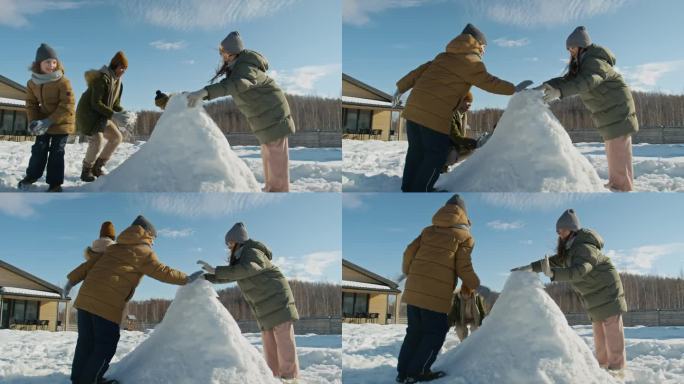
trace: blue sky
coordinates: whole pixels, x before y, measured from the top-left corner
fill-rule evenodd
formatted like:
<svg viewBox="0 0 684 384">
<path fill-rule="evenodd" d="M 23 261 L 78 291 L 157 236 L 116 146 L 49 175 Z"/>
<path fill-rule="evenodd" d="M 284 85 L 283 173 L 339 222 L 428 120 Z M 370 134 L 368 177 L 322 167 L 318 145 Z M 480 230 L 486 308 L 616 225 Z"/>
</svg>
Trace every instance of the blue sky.
<svg viewBox="0 0 684 384">
<path fill-rule="evenodd" d="M 0 233 L 4 234 L 0 259 L 60 286 L 66 282 L 66 274 L 83 261 L 83 251 L 98 235 L 101 221 L 112 220 L 118 233 L 127 227 L 138 214 L 144 214 L 160 232 L 153 248 L 162 262 L 188 273 L 198 270 L 197 260 L 202 259 L 214 265 L 224 263 L 227 254 L 224 239 L 225 232 L 236 222 L 244 221 L 251 237 L 268 245 L 273 252 L 275 262 L 289 278 L 339 283 L 341 272 L 341 199 L 339 194 L 289 194 L 275 195 L 243 194 L 122 194 L 87 194 L 53 197 L 42 194 L 16 194 L 7 193 L 0 195 Z M 161 283 L 146 277 L 136 291 L 135 299 L 158 297 L 173 298 L 177 287 Z"/>
<path fill-rule="evenodd" d="M 575 209 L 583 227 L 595 229 L 603 236 L 605 243 L 604 250 L 612 259 L 620 271 L 678 277 L 684 268 L 684 240 L 681 235 L 681 219 L 684 214 L 684 195 L 663 193 L 613 194 L 463 194 L 472 223 L 472 233 L 476 243 L 472 257 L 475 269 L 484 285 L 500 291 L 510 269 L 544 257 L 545 253 L 552 254 L 556 243 L 555 223 L 562 212 L 569 207 Z M 400 274 L 402 256 L 406 246 L 417 236 L 424 227 L 430 225 L 432 215 L 450 198 L 450 194 L 410 194 L 387 193 L 383 194 L 343 194 L 343 257 L 383 276 L 394 279 Z"/>
<path fill-rule="evenodd" d="M 569 57 L 564 45 L 567 37 L 578 24 L 586 26 L 594 42 L 612 49 L 617 58 L 617 66 L 631 87 L 636 90 L 684 93 L 684 42 L 680 37 L 684 35 L 684 26 L 680 21 L 680 16 L 684 11 L 684 2 L 676 0 L 592 0 L 369 0 L 343 0 L 343 71 L 390 94 L 394 92 L 396 81 L 411 70 L 442 52 L 449 41 L 459 34 L 468 22 L 472 22 L 487 35 L 488 44 L 484 59 L 490 73 L 515 83 L 529 78 L 537 84 L 561 74 Z M 475 89 L 473 109 L 488 107 L 505 107 L 509 97 L 491 95 Z"/>
<path fill-rule="evenodd" d="M 246 48 L 255 50 L 265 55 L 270 62 L 271 75 L 290 93 L 339 97 L 341 86 L 341 0 L 320 2 L 315 0 L 265 0 L 257 2 L 246 0 L 106 0 L 94 1 L 4 0 L 0 12 L 0 42 L 4 48 L 0 74 L 25 85 L 30 75 L 27 68 L 34 59 L 37 47 L 44 41 L 54 47 L 64 64 L 77 96 L 85 90 L 84 71 L 107 64 L 116 51 L 123 50 L 128 55 L 130 66 L 124 77 L 123 107 L 135 110 L 156 108 L 153 102 L 155 90 L 172 91 L 193 91 L 205 86 L 219 64 L 218 45 L 231 30 L 239 30 Z"/>
</svg>

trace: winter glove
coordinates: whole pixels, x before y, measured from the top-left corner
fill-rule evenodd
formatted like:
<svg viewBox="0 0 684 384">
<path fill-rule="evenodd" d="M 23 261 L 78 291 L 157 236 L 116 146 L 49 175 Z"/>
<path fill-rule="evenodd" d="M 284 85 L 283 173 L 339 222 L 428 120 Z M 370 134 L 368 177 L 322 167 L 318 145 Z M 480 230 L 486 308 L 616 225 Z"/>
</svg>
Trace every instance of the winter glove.
<svg viewBox="0 0 684 384">
<path fill-rule="evenodd" d="M 473 150 L 477 148 L 478 146 L 478 140 L 470 138 L 463 138 L 463 145 L 465 149 L 469 150 Z"/>
<path fill-rule="evenodd" d="M 529 265 L 526 265 L 514 268 L 510 270 L 511 272 L 520 271 L 525 271 L 532 272 L 533 270 L 531 264 L 527 264 Z"/>
<path fill-rule="evenodd" d="M 197 264 L 202 265 L 202 269 L 206 272 L 210 274 L 215 274 L 215 268 L 206 262 L 202 260 L 199 260 L 198 259 Z"/>
<path fill-rule="evenodd" d="M 526 89 L 527 87 L 533 83 L 531 80 L 526 80 L 521 82 L 515 86 L 515 91 L 516 93 Z"/>
<path fill-rule="evenodd" d="M 48 118 L 45 119 L 32 121 L 28 128 L 29 132 L 30 133 L 37 136 L 44 135 L 52 124 L 52 121 Z"/>
<path fill-rule="evenodd" d="M 114 112 L 111 119 L 112 121 L 117 127 L 121 132 L 126 132 L 127 127 L 134 125 L 136 117 L 135 113 L 127 111 L 123 111 L 119 112 Z"/>
<path fill-rule="evenodd" d="M 401 101 L 402 93 L 397 89 L 394 94 L 393 96 L 392 105 L 393 108 L 396 108 L 400 106 L 402 102 Z"/>
<path fill-rule="evenodd" d="M 554 273 L 551 268 L 550 265 L 548 256 L 545 256 L 545 257 L 542 261 L 541 265 L 543 273 L 550 278 L 554 278 Z"/>
<path fill-rule="evenodd" d="M 68 296 L 70 291 L 73 287 L 71 283 L 68 280 L 67 282 L 63 288 L 62 295 L 62 299 L 66 299 Z"/>
<path fill-rule="evenodd" d="M 542 89 L 544 93 L 543 98 L 544 102 L 548 103 L 561 97 L 561 91 L 547 84 L 544 84 Z"/>
<path fill-rule="evenodd" d="M 197 280 L 201 278 L 203 278 L 204 272 L 202 271 L 197 271 L 192 274 L 188 276 L 187 277 L 186 284 L 188 284 L 192 283 Z"/>
<path fill-rule="evenodd" d="M 188 94 L 187 95 L 187 106 L 191 108 L 195 107 L 196 106 L 198 102 L 202 100 L 208 96 L 208 93 L 206 89 L 203 88 L 199 90 Z"/>
</svg>

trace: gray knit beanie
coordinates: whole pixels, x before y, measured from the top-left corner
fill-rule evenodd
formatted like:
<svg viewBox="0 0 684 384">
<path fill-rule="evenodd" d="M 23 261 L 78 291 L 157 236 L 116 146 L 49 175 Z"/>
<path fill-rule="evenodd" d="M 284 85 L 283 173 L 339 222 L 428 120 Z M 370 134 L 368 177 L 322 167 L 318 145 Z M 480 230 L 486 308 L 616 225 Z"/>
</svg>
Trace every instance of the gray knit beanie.
<svg viewBox="0 0 684 384">
<path fill-rule="evenodd" d="M 45 60 L 50 59 L 54 59 L 58 60 L 58 57 L 56 51 L 46 43 L 42 43 L 36 51 L 35 62 L 39 63 Z"/>
<path fill-rule="evenodd" d="M 458 194 L 454 194 L 446 203 L 448 205 L 456 205 L 460 207 L 463 211 L 467 211 L 466 208 L 465 201 Z"/>
<path fill-rule="evenodd" d="M 487 45 L 487 41 L 485 35 L 480 30 L 470 23 L 468 23 L 462 32 L 462 34 L 469 34 L 475 38 L 477 40 L 483 45 Z"/>
<path fill-rule="evenodd" d="M 239 243 L 243 243 L 250 239 L 245 226 L 242 222 L 238 222 L 226 233 L 225 238 L 225 242 L 227 246 L 230 240 Z"/>
<path fill-rule="evenodd" d="M 157 233 L 155 228 L 152 223 L 147 220 L 146 218 L 141 215 L 139 215 L 133 222 L 131 225 L 139 225 L 154 237 L 157 237 Z"/>
<path fill-rule="evenodd" d="M 575 213 L 574 209 L 566 209 L 560 217 L 557 222 L 556 226 L 557 230 L 561 229 L 565 229 L 573 231 L 578 231 L 581 227 L 579 219 Z"/>
<path fill-rule="evenodd" d="M 229 33 L 225 39 L 220 43 L 224 51 L 231 54 L 238 54 L 243 51 L 244 47 L 243 48 L 243 43 L 239 33 L 236 31 L 232 31 L 234 32 Z"/>
<path fill-rule="evenodd" d="M 568 37 L 566 41 L 566 48 L 574 47 L 578 47 L 585 48 L 592 44 L 591 39 L 585 27 L 583 26 L 578 26 Z"/>
</svg>

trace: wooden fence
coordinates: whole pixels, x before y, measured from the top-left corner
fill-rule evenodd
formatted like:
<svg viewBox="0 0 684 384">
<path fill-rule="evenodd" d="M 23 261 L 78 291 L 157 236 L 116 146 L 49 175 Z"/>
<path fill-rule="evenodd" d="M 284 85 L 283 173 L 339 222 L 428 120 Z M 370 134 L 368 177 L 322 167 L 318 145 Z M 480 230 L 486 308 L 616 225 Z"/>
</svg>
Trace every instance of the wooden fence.
<svg viewBox="0 0 684 384">
<path fill-rule="evenodd" d="M 631 311 L 623 314 L 623 322 L 624 326 L 684 326 L 684 311 L 678 310 L 652 310 L 648 311 Z M 590 325 L 591 323 L 586 313 L 567 313 L 565 315 L 570 325 Z"/>
</svg>

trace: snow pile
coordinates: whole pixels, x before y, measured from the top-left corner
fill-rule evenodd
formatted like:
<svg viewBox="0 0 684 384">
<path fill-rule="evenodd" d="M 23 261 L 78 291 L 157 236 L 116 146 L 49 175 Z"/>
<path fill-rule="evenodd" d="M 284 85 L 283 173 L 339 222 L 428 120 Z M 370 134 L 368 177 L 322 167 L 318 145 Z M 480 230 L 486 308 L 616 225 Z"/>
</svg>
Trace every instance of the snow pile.
<svg viewBox="0 0 684 384">
<path fill-rule="evenodd" d="M 498 382 L 521 383 L 566 383 L 599 384 L 616 383 L 615 379 L 599 366 L 590 349 L 582 339 L 568 324 L 562 312 L 546 292 L 536 273 L 526 272 L 513 272 L 508 279 L 489 316 L 485 318 L 481 328 L 473 333 L 461 344 L 439 357 L 435 368 L 446 371 L 451 379 L 460 379 L 469 383 L 494 383 Z"/>
<path fill-rule="evenodd" d="M 139 150 L 108 175 L 103 177 L 84 188 L 85 190 L 131 192 L 227 192 L 234 191 L 243 192 L 260 191 L 259 185 L 250 169 L 233 151 L 225 137 L 215 123 L 202 107 L 188 108 L 186 96 L 182 94 L 171 97 L 148 142 Z"/>
<path fill-rule="evenodd" d="M 456 191 L 496 192 L 501 191 L 540 192 L 593 192 L 606 191 L 596 171 L 587 159 L 576 149 L 566 131 L 547 106 L 542 102 L 542 91 L 528 90 L 515 94 L 511 99 L 490 140 L 465 161 L 447 174 L 441 176 L 435 188 Z"/>
<path fill-rule="evenodd" d="M 242 334 L 236 322 L 227 310 L 218 300 L 212 284 L 202 279 L 190 284 L 179 288 L 175 298 L 162 321 L 155 329 L 151 336 L 111 368 L 106 377 L 118 379 L 124 383 L 174 383 L 181 384 L 208 383 L 215 384 L 244 383 L 248 384 L 277 383 L 261 355 Z"/>
</svg>

